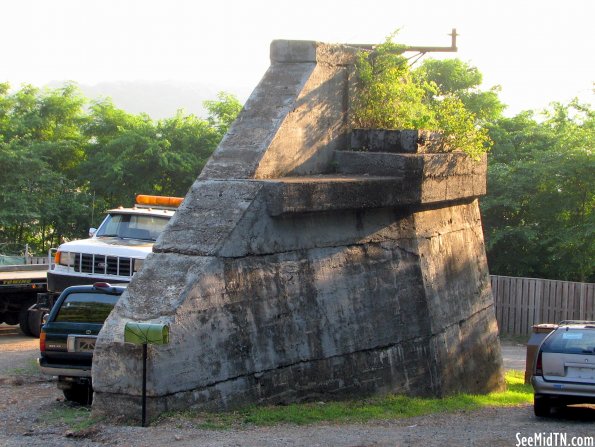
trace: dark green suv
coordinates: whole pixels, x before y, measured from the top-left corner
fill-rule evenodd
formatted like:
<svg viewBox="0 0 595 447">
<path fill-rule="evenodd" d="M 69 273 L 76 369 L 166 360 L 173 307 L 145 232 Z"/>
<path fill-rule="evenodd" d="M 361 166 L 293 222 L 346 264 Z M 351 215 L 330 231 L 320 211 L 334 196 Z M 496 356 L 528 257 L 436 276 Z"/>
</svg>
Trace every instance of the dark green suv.
<svg viewBox="0 0 595 447">
<path fill-rule="evenodd" d="M 125 289 L 121 286 L 113 286 L 107 283 L 96 283 L 92 285 L 67 287 L 61 294 L 49 313 L 42 328 L 40 338 L 40 346 L 41 356 L 38 361 L 42 373 L 58 377 L 58 388 L 62 390 L 66 399 L 86 405 L 91 403 L 92 397 L 91 368 L 94 348 L 97 336 L 109 314 Z"/>
</svg>

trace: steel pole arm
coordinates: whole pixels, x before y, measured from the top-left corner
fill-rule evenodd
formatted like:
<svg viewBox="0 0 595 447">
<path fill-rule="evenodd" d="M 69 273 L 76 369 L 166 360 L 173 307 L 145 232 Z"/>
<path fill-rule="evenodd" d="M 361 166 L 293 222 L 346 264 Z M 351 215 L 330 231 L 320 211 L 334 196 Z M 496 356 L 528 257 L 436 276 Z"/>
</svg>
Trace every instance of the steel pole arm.
<svg viewBox="0 0 595 447">
<path fill-rule="evenodd" d="M 457 35 L 456 28 L 453 28 L 451 34 L 449 34 L 451 37 L 451 47 L 429 46 L 405 46 L 402 50 L 402 52 L 418 52 L 422 53 L 435 52 L 457 52 L 458 50 L 456 40 Z M 348 44 L 351 46 L 358 48 L 369 50 L 373 50 L 378 44 Z"/>
</svg>

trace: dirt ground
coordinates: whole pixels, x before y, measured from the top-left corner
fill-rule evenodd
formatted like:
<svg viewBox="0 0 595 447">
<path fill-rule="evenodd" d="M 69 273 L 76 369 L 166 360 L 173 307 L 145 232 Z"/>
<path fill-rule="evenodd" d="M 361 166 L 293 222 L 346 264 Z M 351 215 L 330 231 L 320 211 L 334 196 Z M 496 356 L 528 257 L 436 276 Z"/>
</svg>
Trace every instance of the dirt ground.
<svg viewBox="0 0 595 447">
<path fill-rule="evenodd" d="M 64 415 L 69 409 L 86 410 L 64 401 L 54 381 L 41 376 L 37 371 L 35 361 L 38 354 L 38 340 L 22 336 L 17 328 L 0 324 L 0 446 L 41 446 L 45 447 L 72 446 L 82 447 L 119 445 L 135 447 L 172 445 L 178 447 L 203 446 L 229 447 L 234 446 L 340 446 L 353 447 L 376 446 L 515 446 L 539 434 L 546 436 L 566 435 L 568 442 L 575 436 L 593 436 L 595 432 L 595 408 L 574 408 L 550 419 L 535 419 L 530 405 L 511 408 L 488 408 L 476 411 L 437 415 L 362 424 L 321 424 L 306 426 L 280 425 L 272 427 L 255 427 L 227 430 L 204 430 L 185 427 L 183 422 L 170 421 L 145 428 L 117 425 L 106 422 L 86 431 L 74 432 L 55 415 Z M 504 365 L 509 369 L 523 369 L 525 360 L 525 347 L 520 343 L 503 342 Z"/>
</svg>

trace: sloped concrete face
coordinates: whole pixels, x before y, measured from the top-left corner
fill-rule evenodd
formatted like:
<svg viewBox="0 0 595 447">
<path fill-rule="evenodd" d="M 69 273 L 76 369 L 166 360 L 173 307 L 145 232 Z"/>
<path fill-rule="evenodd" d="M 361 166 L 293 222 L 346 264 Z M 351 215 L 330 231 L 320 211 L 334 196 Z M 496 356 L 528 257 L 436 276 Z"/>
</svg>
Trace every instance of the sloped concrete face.
<svg viewBox="0 0 595 447">
<path fill-rule="evenodd" d="M 348 124 L 349 78 L 352 73 L 356 55 L 355 48 L 304 41 L 275 41 L 271 46 L 271 66 L 248 100 L 237 121 L 231 128 L 201 173 L 199 179 L 275 178 L 293 174 L 300 175 L 317 173 L 325 171 L 333 158 L 332 150 L 345 148 L 349 145 L 350 131 Z"/>
<path fill-rule="evenodd" d="M 308 42 L 277 41 L 271 47 L 272 65 L 188 194 L 183 203 L 107 321 L 97 343 L 93 365 L 94 413 L 140 417 L 141 349 L 123 342 L 124 324 L 129 321 L 158 322 L 170 324 L 170 345 L 149 347 L 148 370 L 149 417 L 174 408 L 225 409 L 253 403 L 285 403 L 316 399 L 331 399 L 390 392 L 440 396 L 460 391 L 482 393 L 503 387 L 501 359 L 477 199 L 485 190 L 485 160 L 473 162 L 460 154 L 362 153 L 348 151 L 351 131 L 348 125 L 350 79 L 356 52 L 349 47 Z"/>
</svg>

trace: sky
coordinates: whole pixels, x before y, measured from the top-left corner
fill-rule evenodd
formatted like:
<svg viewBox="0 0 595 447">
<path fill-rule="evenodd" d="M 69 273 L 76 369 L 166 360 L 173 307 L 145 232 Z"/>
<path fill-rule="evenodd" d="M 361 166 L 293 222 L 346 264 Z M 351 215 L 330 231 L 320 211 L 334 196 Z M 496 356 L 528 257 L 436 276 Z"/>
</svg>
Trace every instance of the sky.
<svg viewBox="0 0 595 447">
<path fill-rule="evenodd" d="M 29 0 L 3 0 L 0 4 L 0 82 L 7 81 L 15 88 L 24 83 L 42 86 L 52 82 L 69 80 L 88 85 L 119 81 L 135 82 L 141 85 L 164 81 L 200 85 L 210 92 L 225 90 L 245 101 L 269 66 L 269 45 L 275 39 L 315 40 L 332 43 L 380 43 L 393 31 L 400 29 L 396 42 L 411 45 L 449 46 L 451 28 L 457 28 L 459 53 L 445 53 L 449 57 L 457 57 L 479 68 L 484 76 L 484 88 L 501 85 L 501 96 L 509 116 L 528 109 L 541 110 L 552 101 L 566 102 L 576 96 L 593 105 L 595 73 L 595 0 L 589 0 L 405 0 L 303 0 L 291 2 L 282 0 Z M 146 95 L 150 97 L 151 89 L 147 87 Z"/>
</svg>

